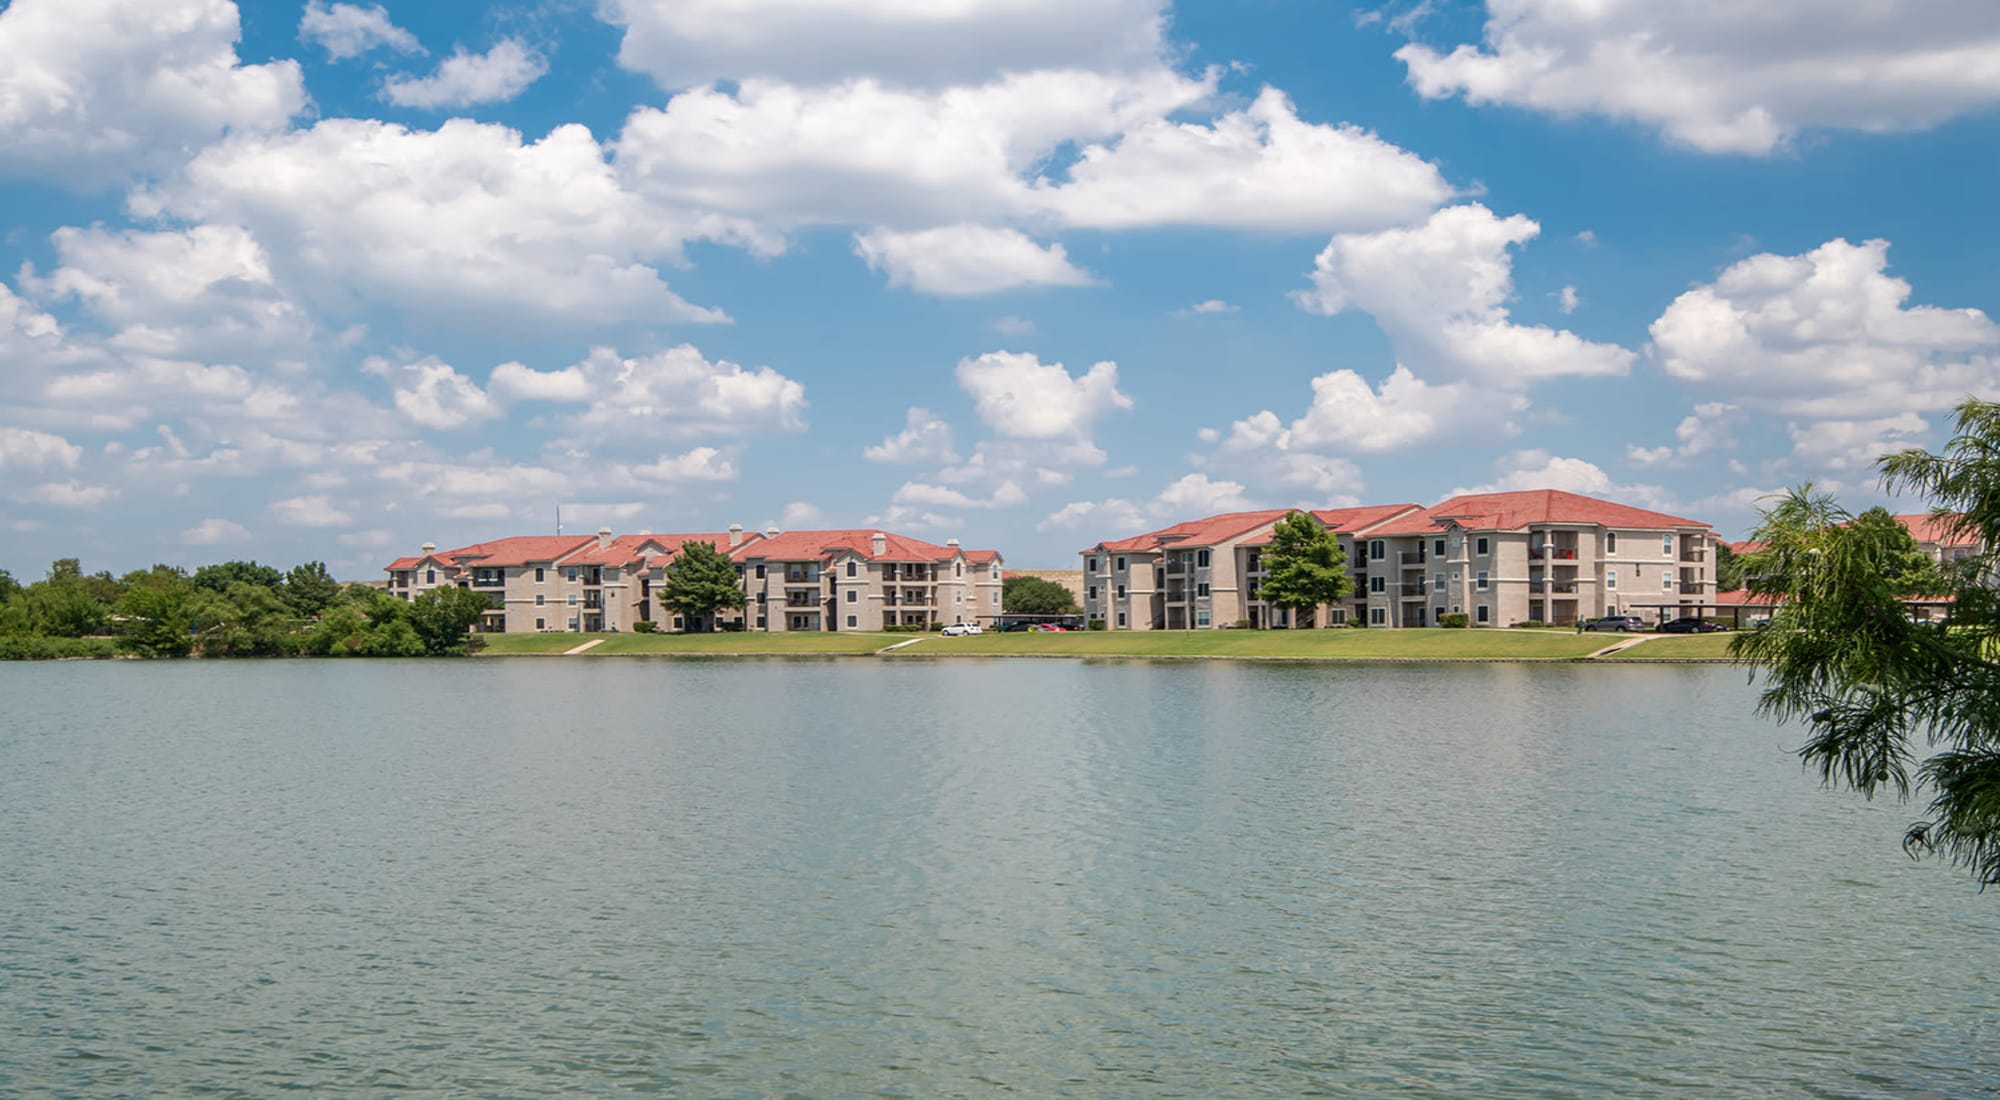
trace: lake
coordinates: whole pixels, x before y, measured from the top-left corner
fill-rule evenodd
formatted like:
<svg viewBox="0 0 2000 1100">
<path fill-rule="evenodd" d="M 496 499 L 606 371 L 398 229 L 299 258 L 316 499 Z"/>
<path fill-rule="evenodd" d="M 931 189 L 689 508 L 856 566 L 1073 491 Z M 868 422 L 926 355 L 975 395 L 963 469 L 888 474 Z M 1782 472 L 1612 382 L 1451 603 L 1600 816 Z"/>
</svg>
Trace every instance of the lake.
<svg viewBox="0 0 2000 1100">
<path fill-rule="evenodd" d="M 439 1095 L 1279 1097 L 1363 1095 L 1967 1097 L 2000 1082 L 2000 903 L 1948 864 L 1906 860 L 1897 845 L 1916 808 L 1822 789 L 1792 755 L 1801 733 L 1753 718 L 1754 690 L 1730 667 L 577 659 L 399 662 L 99 662 L 0 666 L 0 1095 L 420 1093 Z"/>
</svg>

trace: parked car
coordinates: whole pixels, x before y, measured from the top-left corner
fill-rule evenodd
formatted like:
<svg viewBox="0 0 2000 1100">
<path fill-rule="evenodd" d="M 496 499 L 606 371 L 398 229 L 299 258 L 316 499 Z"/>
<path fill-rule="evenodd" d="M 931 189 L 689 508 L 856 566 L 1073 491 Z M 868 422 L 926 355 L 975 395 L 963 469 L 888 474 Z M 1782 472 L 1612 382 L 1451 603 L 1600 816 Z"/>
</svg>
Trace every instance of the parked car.
<svg viewBox="0 0 2000 1100">
<path fill-rule="evenodd" d="M 1638 633 L 1647 630 L 1644 621 L 1636 615 L 1612 615 L 1585 622 L 1583 629 L 1590 632 L 1617 632 Z"/>
<path fill-rule="evenodd" d="M 1685 617 L 1663 623 L 1657 628 L 1657 632 L 1665 634 L 1694 634 L 1726 631 L 1728 628 L 1719 623 L 1695 617 Z"/>
<path fill-rule="evenodd" d="M 941 632 L 943 636 L 962 636 L 983 634 L 982 628 L 976 624 L 964 623 L 955 623 L 944 627 Z"/>
</svg>

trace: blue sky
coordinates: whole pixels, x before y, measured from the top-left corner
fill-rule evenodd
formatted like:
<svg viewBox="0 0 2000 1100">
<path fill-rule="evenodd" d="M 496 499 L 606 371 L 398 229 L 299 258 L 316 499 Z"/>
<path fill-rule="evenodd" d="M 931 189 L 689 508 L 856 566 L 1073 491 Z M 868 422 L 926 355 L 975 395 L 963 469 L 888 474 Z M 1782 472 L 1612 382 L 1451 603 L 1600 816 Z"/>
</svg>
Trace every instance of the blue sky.
<svg viewBox="0 0 2000 1100">
<path fill-rule="evenodd" d="M 656 530 L 873 525 L 1002 550 L 1014 565 L 1071 567 L 1078 546 L 1235 507 L 1434 501 L 1465 489 L 1565 487 L 1747 529 L 1761 496 L 1810 478 L 1858 507 L 1881 500 L 1870 465 L 1883 450 L 1940 442 L 1956 400 L 1994 394 L 2000 369 L 1991 188 L 2000 165 L 2000 10 L 1984 0 L 1776 0 L 1757 6 L 1518 0 L 1350 5 L 1314 0 L 557 0 L 536 4 L 15 0 L 0 7 L 0 568 L 33 577 L 58 555 L 116 571 L 161 562 L 323 559 L 357 579 L 414 547 L 552 530 Z"/>
</svg>

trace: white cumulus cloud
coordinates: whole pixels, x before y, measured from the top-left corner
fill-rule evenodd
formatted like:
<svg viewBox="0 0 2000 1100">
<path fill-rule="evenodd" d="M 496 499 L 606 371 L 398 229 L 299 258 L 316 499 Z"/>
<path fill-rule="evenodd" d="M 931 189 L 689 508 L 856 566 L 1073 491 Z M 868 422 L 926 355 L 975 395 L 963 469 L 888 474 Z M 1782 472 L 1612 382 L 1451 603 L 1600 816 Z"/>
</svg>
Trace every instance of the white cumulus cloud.
<svg viewBox="0 0 2000 1100">
<path fill-rule="evenodd" d="M 1462 94 L 1468 102 L 1526 107 L 1563 115 L 1591 113 L 1655 126 L 1677 143 L 1711 153 L 1765 154 L 1782 146 L 1802 129 L 1820 127 L 1889 132 L 1921 128 L 2000 101 L 2000 14 L 1987 0 L 1875 0 L 1865 3 L 1828 3 L 1823 0 L 1763 0 L 1757 3 L 1679 3 L 1650 0 L 1488 0 L 1483 43 L 1441 51 L 1415 43 L 1396 51 L 1418 93 L 1431 99 Z"/>
<path fill-rule="evenodd" d="M 941 464 L 957 462 L 959 458 L 954 449 L 953 432 L 949 424 L 926 409 L 914 406 L 907 409 L 904 430 L 864 450 L 864 457 L 870 461 L 885 463 L 922 463 Z"/>
<path fill-rule="evenodd" d="M 240 524 L 221 518 L 208 518 L 181 533 L 182 543 L 193 546 L 213 546 L 246 542 L 252 538 L 251 532 Z"/>
<path fill-rule="evenodd" d="M 416 37 L 408 31 L 394 24 L 386 10 L 379 4 L 364 6 L 345 3 L 328 4 L 323 0 L 308 0 L 299 28 L 300 40 L 317 43 L 326 50 L 329 59 L 340 60 L 356 57 L 377 47 L 384 47 L 403 53 L 420 54 L 424 52 Z"/>
<path fill-rule="evenodd" d="M 450 109 L 512 100 L 547 72 L 547 62 L 521 42 L 511 38 L 500 41 L 484 54 L 471 54 L 460 50 L 440 63 L 434 74 L 420 78 L 392 78 L 383 85 L 382 97 L 399 106 L 423 109 Z"/>
<path fill-rule="evenodd" d="M 1133 400 L 1118 389 L 1117 364 L 1108 361 L 1095 364 L 1081 377 L 1072 377 L 1061 363 L 1042 363 L 1036 355 L 1002 351 L 961 360 L 955 373 L 961 388 L 975 399 L 978 417 L 999 434 L 1016 440 L 1087 441 L 1095 420 L 1108 411 L 1132 408 Z"/>
<path fill-rule="evenodd" d="M 977 296 L 1025 287 L 1091 285 L 1091 275 L 1071 264 L 1062 244 L 1041 245 L 1019 231 L 963 224 L 910 232 L 877 229 L 855 235 L 855 252 L 873 269 L 887 272 L 889 285 L 907 287 L 920 293 L 949 297 Z"/>
</svg>

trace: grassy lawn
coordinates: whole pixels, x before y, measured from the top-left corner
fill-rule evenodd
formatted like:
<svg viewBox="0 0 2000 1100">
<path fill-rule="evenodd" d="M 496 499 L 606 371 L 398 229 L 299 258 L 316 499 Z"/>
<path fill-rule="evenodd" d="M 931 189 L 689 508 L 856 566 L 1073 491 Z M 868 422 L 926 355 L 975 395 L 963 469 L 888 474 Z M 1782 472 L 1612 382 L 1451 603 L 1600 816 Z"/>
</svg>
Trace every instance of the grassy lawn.
<svg viewBox="0 0 2000 1100">
<path fill-rule="evenodd" d="M 871 653 L 897 641 L 907 640 L 911 635 L 839 632 L 819 633 L 769 633 L 747 632 L 694 635 L 621 633 L 615 634 L 515 634 L 486 636 L 488 655 L 559 654 L 587 642 L 603 638 L 603 642 L 580 656 L 657 655 L 701 656 L 768 655 L 851 655 Z"/>
<path fill-rule="evenodd" d="M 593 639 L 609 635 L 585 635 L 565 633 L 536 633 L 532 634 L 493 634 L 479 635 L 486 644 L 480 655 L 559 654 Z"/>
<path fill-rule="evenodd" d="M 1701 635 L 1658 636 L 1629 650 L 1613 655 L 1613 659 L 1650 660 L 1679 659 L 1727 659 L 1729 644 L 1734 634 L 1726 632 Z"/>
<path fill-rule="evenodd" d="M 969 637 L 935 637 L 889 656 L 965 656 L 1014 655 L 1132 657 L 1221 657 L 1317 659 L 1558 659 L 1582 657 L 1616 641 L 1617 635 L 1498 629 L 1431 629 L 1382 630 L 1352 629 L 1285 631 L 1234 630 L 1137 632 L 993 633 Z"/>
</svg>

